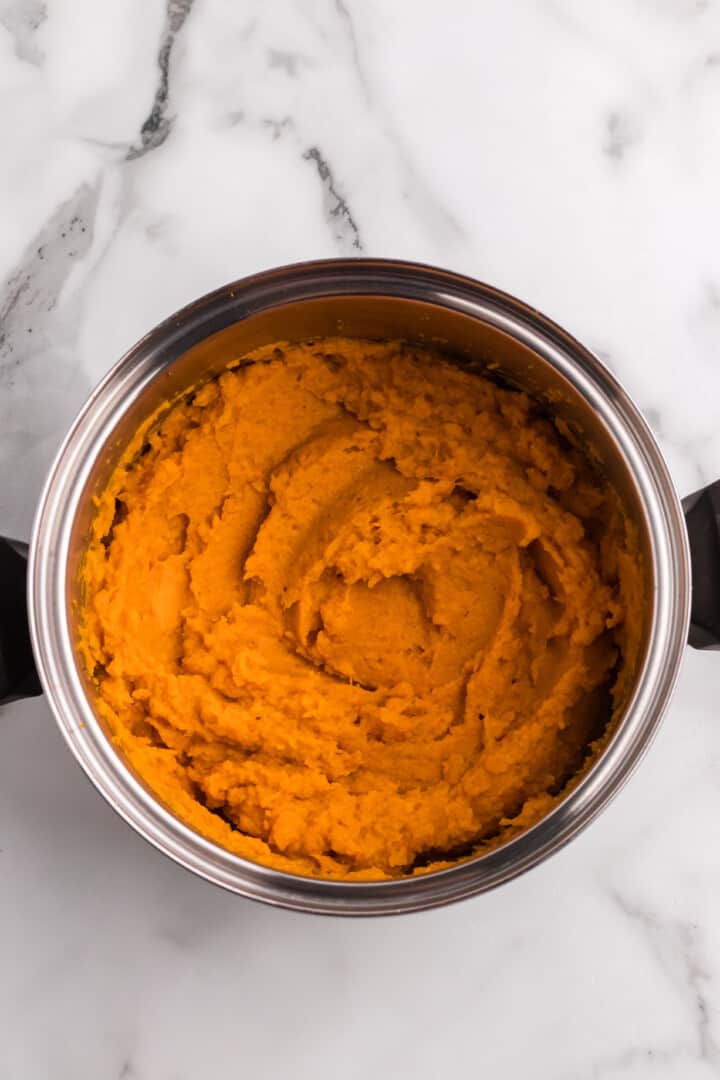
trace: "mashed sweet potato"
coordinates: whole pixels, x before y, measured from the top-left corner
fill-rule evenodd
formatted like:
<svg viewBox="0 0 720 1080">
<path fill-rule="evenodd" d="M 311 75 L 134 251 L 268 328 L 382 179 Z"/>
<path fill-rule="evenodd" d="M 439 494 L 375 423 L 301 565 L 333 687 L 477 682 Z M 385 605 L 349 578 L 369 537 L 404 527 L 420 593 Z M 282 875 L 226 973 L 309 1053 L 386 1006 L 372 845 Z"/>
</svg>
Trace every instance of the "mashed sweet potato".
<svg viewBox="0 0 720 1080">
<path fill-rule="evenodd" d="M 314 876 L 377 879 L 425 871 L 507 839 L 545 815 L 601 745 L 615 701 L 623 694 L 638 646 L 640 561 L 634 534 L 612 489 L 528 397 L 402 344 L 331 339 L 263 349 L 184 398 L 149 428 L 116 469 L 99 506 L 83 571 L 82 652 L 96 682 L 97 708 L 122 753 L 155 794 L 187 825 L 241 856 L 288 871 Z"/>
</svg>

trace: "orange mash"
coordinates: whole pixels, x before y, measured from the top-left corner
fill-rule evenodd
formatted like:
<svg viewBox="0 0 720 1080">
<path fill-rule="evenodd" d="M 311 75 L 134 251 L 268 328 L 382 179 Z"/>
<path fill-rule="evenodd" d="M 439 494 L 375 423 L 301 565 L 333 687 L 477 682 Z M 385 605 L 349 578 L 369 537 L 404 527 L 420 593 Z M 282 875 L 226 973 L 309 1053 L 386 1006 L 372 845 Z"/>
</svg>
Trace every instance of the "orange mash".
<svg viewBox="0 0 720 1080">
<path fill-rule="evenodd" d="M 101 497 L 85 563 L 81 650 L 96 683 L 96 707 L 122 754 L 159 799 L 190 827 L 240 856 L 286 871 L 330 878 L 383 879 L 432 869 L 506 840 L 545 815 L 599 749 L 638 652 L 641 567 L 634 533 L 612 488 L 528 397 L 409 346 L 339 338 L 264 348 L 183 398 L 139 435 Z"/>
</svg>

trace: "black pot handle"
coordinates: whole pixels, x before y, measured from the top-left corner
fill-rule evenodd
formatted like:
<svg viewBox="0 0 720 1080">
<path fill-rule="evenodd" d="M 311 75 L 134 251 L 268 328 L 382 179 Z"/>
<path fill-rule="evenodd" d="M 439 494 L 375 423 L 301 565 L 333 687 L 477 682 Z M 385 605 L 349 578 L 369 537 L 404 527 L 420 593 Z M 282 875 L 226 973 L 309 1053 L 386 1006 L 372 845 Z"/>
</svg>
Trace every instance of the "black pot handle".
<svg viewBox="0 0 720 1080">
<path fill-rule="evenodd" d="M 0 705 L 18 698 L 36 696 L 43 692 L 35 667 L 28 624 L 26 589 L 27 577 L 27 545 L 0 537 Z"/>
<path fill-rule="evenodd" d="M 691 621 L 688 638 L 689 645 L 699 649 L 720 649 L 720 481 L 716 481 L 686 497 L 683 503 L 689 539 L 692 569 Z"/>
</svg>

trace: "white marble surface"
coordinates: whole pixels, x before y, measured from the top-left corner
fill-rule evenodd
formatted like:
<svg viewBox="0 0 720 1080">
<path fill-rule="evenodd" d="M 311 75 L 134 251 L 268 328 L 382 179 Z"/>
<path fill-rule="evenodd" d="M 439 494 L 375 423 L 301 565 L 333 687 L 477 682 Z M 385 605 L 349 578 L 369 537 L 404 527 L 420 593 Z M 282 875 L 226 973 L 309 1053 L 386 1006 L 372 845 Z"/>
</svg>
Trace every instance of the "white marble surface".
<svg viewBox="0 0 720 1080">
<path fill-rule="evenodd" d="M 468 272 L 530 300 L 595 348 L 633 391 L 660 438 L 678 486 L 685 492 L 720 474 L 720 5 L 717 0 L 449 0 L 335 0 L 168 0 L 0 0 L 0 275 L 8 279 L 0 298 L 0 533 L 27 535 L 43 475 L 65 427 L 95 380 L 146 329 L 189 299 L 234 277 L 296 259 L 354 252 L 416 258 Z M 720 1074 L 720 656 L 688 654 L 677 694 L 659 738 L 629 787 L 591 828 L 551 862 L 496 893 L 436 913 L 379 921 L 319 919 L 267 909 L 217 891 L 165 860 L 122 824 L 84 779 L 63 745 L 42 699 L 7 706 L 0 717 L 0 1079 L 8 1080 L 194 1080 L 209 1077 L 437 1077 L 475 1075 L 542 1080 L 694 1080 Z"/>
</svg>

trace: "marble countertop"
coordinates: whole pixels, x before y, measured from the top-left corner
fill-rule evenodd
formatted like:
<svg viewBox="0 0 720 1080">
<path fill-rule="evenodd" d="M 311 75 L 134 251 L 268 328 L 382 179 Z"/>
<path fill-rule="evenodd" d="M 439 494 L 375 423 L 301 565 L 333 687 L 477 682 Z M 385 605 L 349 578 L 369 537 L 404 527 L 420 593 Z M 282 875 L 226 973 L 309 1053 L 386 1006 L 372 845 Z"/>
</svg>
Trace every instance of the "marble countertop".
<svg viewBox="0 0 720 1080">
<path fill-rule="evenodd" d="M 43 477 L 65 428 L 96 379 L 147 329 L 194 296 L 258 269 L 306 258 L 358 253 L 413 258 L 467 272 L 524 298 L 562 323 L 599 354 L 634 394 L 658 436 L 679 489 L 687 493 L 720 474 L 720 3 L 716 0 L 487 0 L 478 3 L 330 0 L 113 0 L 0 0 L 0 89 L 3 167 L 0 171 L 0 313 L 0 533 L 26 537 Z M 691 1080 L 720 1075 L 720 656 L 688 653 L 677 693 L 657 740 L 630 784 L 596 823 L 550 862 L 492 894 L 434 913 L 373 921 L 324 920 L 265 908 L 219 891 L 171 864 L 126 827 L 89 785 L 63 745 L 43 699 L 7 706 L 0 717 L 0 1078 L 6 1080 L 196 1080 L 207 1077 L 437 1077 L 475 1075 L 542 1080 Z"/>
</svg>

